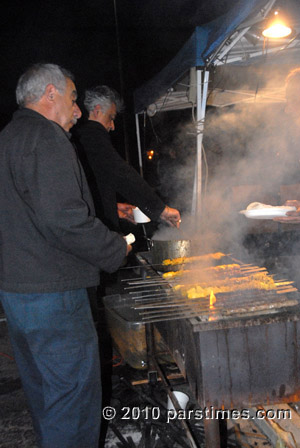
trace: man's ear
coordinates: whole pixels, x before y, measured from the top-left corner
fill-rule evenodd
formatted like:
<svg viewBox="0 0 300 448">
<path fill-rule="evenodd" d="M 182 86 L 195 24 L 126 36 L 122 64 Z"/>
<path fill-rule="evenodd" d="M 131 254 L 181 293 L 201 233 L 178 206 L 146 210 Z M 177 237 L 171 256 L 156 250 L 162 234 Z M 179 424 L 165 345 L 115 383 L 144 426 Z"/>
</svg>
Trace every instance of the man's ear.
<svg viewBox="0 0 300 448">
<path fill-rule="evenodd" d="M 100 105 L 96 105 L 93 110 L 92 113 L 93 117 L 96 118 L 100 115 L 101 117 L 102 113 L 103 113 Z"/>
<path fill-rule="evenodd" d="M 55 98 L 55 96 L 57 92 L 57 90 L 53 84 L 48 84 L 45 90 L 45 94 L 44 94 L 46 99 L 52 103 Z"/>
<path fill-rule="evenodd" d="M 96 105 L 98 106 L 95 106 L 95 112 L 98 114 L 102 115 L 103 113 L 102 109 L 100 105 Z"/>
</svg>

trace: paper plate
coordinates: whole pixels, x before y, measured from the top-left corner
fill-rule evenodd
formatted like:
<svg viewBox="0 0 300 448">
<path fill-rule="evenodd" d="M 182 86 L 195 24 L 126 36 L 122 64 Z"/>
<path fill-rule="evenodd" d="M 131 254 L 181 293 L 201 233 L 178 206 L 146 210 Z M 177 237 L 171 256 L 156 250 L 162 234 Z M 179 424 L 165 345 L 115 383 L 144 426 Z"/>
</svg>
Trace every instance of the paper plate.
<svg viewBox="0 0 300 448">
<path fill-rule="evenodd" d="M 287 211 L 295 211 L 297 207 L 289 206 L 275 206 L 273 207 L 261 208 L 249 210 L 243 210 L 239 212 L 244 215 L 248 218 L 253 219 L 273 219 L 273 218 L 286 216 Z"/>
</svg>

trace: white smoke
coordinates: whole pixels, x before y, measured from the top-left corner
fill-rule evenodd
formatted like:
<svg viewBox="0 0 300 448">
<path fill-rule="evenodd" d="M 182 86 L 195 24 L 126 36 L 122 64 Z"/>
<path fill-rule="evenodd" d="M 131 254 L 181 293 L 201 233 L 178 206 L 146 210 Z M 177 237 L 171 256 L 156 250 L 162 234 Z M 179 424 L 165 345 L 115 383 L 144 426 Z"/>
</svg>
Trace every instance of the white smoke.
<svg viewBox="0 0 300 448">
<path fill-rule="evenodd" d="M 172 165 L 172 173 L 165 172 L 161 180 L 162 189 L 172 181 L 172 189 L 170 199 L 171 205 L 183 210 L 182 229 L 181 234 L 201 242 L 209 250 L 219 249 L 227 240 L 231 246 L 239 245 L 245 236 L 250 233 L 272 232 L 278 230 L 278 224 L 272 221 L 268 222 L 249 220 L 238 212 L 252 202 L 260 202 L 273 205 L 281 205 L 288 199 L 300 199 L 294 196 L 297 191 L 291 186 L 300 182 L 300 132 L 285 113 L 285 103 L 280 101 L 266 102 L 258 101 L 259 94 L 256 102 L 239 104 L 222 109 L 211 108 L 207 110 L 203 142 L 207 163 L 207 172 L 203 161 L 203 213 L 194 220 L 189 214 L 192 200 L 194 170 L 196 161 L 195 155 L 196 147 L 196 128 L 191 118 L 189 122 L 176 128 L 176 136 L 169 145 L 180 159 L 180 163 Z M 277 89 L 281 92 L 278 100 L 282 100 L 282 88 L 284 84 L 284 76 L 280 73 L 274 73 L 274 67 L 269 81 L 265 79 L 260 84 L 265 91 Z M 158 231 L 154 238 L 168 239 L 168 230 L 164 228 L 163 238 Z M 242 90 L 249 90 L 248 85 L 243 85 Z"/>
</svg>

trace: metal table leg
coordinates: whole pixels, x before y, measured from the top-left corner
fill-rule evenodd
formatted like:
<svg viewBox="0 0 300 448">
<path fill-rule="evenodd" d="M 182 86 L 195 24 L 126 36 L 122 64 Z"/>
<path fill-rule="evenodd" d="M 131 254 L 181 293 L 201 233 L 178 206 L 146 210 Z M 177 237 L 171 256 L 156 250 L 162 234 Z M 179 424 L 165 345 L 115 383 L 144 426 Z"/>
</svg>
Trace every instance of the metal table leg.
<svg viewBox="0 0 300 448">
<path fill-rule="evenodd" d="M 169 384 L 167 379 L 159 365 L 156 358 L 155 347 L 154 332 L 154 328 L 152 323 L 147 323 L 145 326 L 146 334 L 148 373 L 149 383 L 152 384 L 157 381 L 157 375 L 158 373 L 177 412 L 181 408 Z M 180 418 L 179 421 L 184 430 L 189 442 L 191 448 L 197 448 L 198 446 L 195 441 L 185 420 Z M 216 444 L 213 448 L 218 448 Z"/>
</svg>

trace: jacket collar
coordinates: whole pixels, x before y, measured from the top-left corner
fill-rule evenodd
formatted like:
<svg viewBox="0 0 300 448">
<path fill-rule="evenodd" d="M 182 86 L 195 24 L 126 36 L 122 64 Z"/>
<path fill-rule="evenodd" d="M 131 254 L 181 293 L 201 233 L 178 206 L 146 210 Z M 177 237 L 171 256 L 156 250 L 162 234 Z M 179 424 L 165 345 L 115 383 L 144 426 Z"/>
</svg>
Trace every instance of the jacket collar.
<svg viewBox="0 0 300 448">
<path fill-rule="evenodd" d="M 48 119 L 38 112 L 28 108 L 20 108 L 14 113 L 13 117 L 19 119 L 17 118 L 25 117 L 29 117 L 44 120 L 46 120 L 52 123 L 61 129 L 70 140 L 71 136 L 71 133 L 66 131 L 57 123 L 53 121 Z"/>
</svg>

